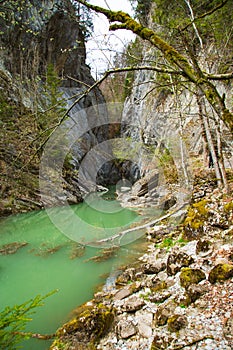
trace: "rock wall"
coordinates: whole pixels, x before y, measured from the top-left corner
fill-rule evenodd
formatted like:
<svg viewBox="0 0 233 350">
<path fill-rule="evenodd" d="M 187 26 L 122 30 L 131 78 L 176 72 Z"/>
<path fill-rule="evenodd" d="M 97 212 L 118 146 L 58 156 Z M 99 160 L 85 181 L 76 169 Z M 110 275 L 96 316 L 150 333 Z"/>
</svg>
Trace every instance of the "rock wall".
<svg viewBox="0 0 233 350">
<path fill-rule="evenodd" d="M 175 77 L 167 74 L 163 74 L 148 70 L 135 71 L 131 94 L 127 98 L 124 105 L 122 134 L 126 137 L 131 139 L 131 145 L 134 149 L 136 144 L 140 144 L 142 150 L 138 158 L 138 165 L 141 177 L 146 177 L 149 179 L 148 188 L 150 187 L 150 172 L 153 179 L 153 173 L 156 169 L 166 177 L 166 171 L 170 166 L 169 162 L 165 162 L 168 155 L 174 164 L 173 172 L 169 174 L 170 178 L 167 182 L 173 182 L 172 173 L 177 175 L 178 185 L 186 187 L 192 182 L 192 178 L 193 166 L 196 167 L 204 166 L 205 157 L 204 152 L 202 128 L 199 115 L 199 108 L 195 93 L 195 86 L 189 83 L 175 84 Z M 227 168 L 232 168 L 233 163 L 232 152 L 232 136 L 226 129 L 222 123 L 220 123 L 221 133 L 224 148 L 225 164 Z M 143 51 L 141 66 L 156 65 L 157 57 L 159 63 L 159 55 L 157 50 L 144 41 L 139 41 Z M 212 71 L 217 71 L 217 62 L 208 63 L 205 57 L 211 57 L 215 54 L 214 49 L 210 44 L 197 58 L 199 63 L 204 71 L 208 72 L 211 66 Z M 227 106 L 231 106 L 231 91 L 232 85 L 230 82 L 224 83 L 219 81 L 214 83 L 221 96 L 225 96 Z M 214 118 L 212 108 L 206 103 L 206 108 L 205 113 L 210 116 L 210 128 L 216 143 L 216 121 Z M 135 203 L 135 192 L 134 190 L 121 199 L 128 202 L 131 207 L 132 198 Z M 152 21 L 153 13 L 151 11 L 151 19 L 149 15 L 148 27 L 153 29 L 156 24 Z M 147 190 L 146 194 L 150 200 L 152 199 L 150 195 Z M 159 32 L 159 28 L 155 28 L 155 32 Z M 146 151 L 151 154 L 146 156 Z"/>
<path fill-rule="evenodd" d="M 46 94 L 45 86 L 47 70 L 49 65 L 53 66 L 57 76 L 61 81 L 60 92 L 62 93 L 59 98 L 67 100 L 65 108 L 69 108 L 87 87 L 95 82 L 86 63 L 85 39 L 73 5 L 70 0 L 47 0 L 43 1 L 25 0 L 17 7 L 14 1 L 7 4 L 1 4 L 0 29 L 1 27 L 0 42 L 1 50 L 0 54 L 1 112 L 1 121 L 2 125 L 0 151 L 2 180 L 1 185 L 1 195 L 3 199 L 2 212 L 7 214 L 12 212 L 37 208 L 45 205 L 41 201 L 38 177 L 41 153 L 39 138 L 42 131 L 38 121 L 38 115 L 45 110 L 43 98 Z M 82 198 L 74 170 L 78 169 L 84 157 L 94 146 L 108 137 L 108 119 L 103 96 L 99 88 L 94 88 L 92 92 L 80 100 L 78 104 L 70 111 L 69 116 L 62 125 L 67 129 L 73 129 L 72 142 L 68 167 L 69 171 L 63 182 L 65 199 L 73 203 L 79 202 Z M 61 204 L 61 198 L 54 199 L 52 193 L 43 193 L 43 200 L 51 205 Z M 51 127 L 52 121 L 46 120 L 46 126 Z M 84 188 L 96 189 L 90 183 Z M 79 140 L 74 140 L 77 131 Z"/>
<path fill-rule="evenodd" d="M 134 82 L 131 95 L 126 99 L 123 112 L 123 125 L 124 123 L 123 133 L 134 140 L 140 142 L 145 145 L 159 147 L 163 144 L 169 148 L 175 147 L 175 143 L 179 142 L 179 134 L 182 134 L 186 148 L 191 155 L 199 155 L 202 151 L 201 127 L 199 117 L 199 111 L 195 94 L 184 88 L 179 91 L 179 98 L 170 86 L 160 87 L 161 75 L 147 70 L 135 72 Z M 145 45 L 144 58 L 142 65 L 147 65 L 148 61 L 155 59 L 156 55 L 156 51 L 152 48 L 148 49 L 147 45 Z M 218 83 L 217 87 L 221 95 L 225 93 L 230 105 L 231 89 L 231 84 L 224 84 Z M 143 158 L 139 161 L 143 175 Z M 211 110 L 208 106 L 207 113 L 211 113 Z M 165 84 L 169 85 L 167 81 Z"/>
</svg>

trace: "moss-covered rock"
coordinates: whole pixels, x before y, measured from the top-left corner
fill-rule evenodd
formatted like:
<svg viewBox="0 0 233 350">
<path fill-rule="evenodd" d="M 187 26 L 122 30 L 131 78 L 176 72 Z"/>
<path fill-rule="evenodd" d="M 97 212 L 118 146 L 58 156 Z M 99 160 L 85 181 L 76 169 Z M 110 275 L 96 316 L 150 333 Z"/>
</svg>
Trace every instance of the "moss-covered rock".
<svg viewBox="0 0 233 350">
<path fill-rule="evenodd" d="M 207 200 L 204 199 L 200 201 L 192 204 L 189 209 L 183 224 L 185 238 L 191 240 L 194 238 L 199 237 L 203 234 L 203 227 L 209 215 L 209 211 L 207 207 Z"/>
<path fill-rule="evenodd" d="M 180 315 L 176 314 L 168 318 L 167 323 L 168 330 L 171 332 L 176 332 L 183 328 L 187 325 L 187 317 L 183 315 Z"/>
<path fill-rule="evenodd" d="M 150 350 L 166 350 L 171 343 L 173 339 L 167 335 L 156 334 L 153 340 Z"/>
<path fill-rule="evenodd" d="M 181 271 L 180 276 L 180 285 L 186 289 L 191 285 L 194 284 L 198 284 L 198 283 L 206 278 L 205 273 L 200 269 L 187 268 L 183 268 Z"/>
<path fill-rule="evenodd" d="M 233 265 L 231 264 L 223 264 L 221 263 L 217 265 L 210 271 L 208 279 L 211 284 L 215 283 L 219 281 L 223 281 L 232 277 L 233 277 Z"/>
<path fill-rule="evenodd" d="M 168 256 L 167 263 L 167 274 L 170 276 L 174 275 L 181 270 L 182 267 L 187 267 L 194 262 L 194 259 L 189 255 L 184 252 L 175 250 Z"/>
<path fill-rule="evenodd" d="M 56 346 L 58 343 L 65 344 L 70 343 L 73 344 L 74 342 L 78 349 L 84 348 L 89 349 L 93 348 L 95 343 L 102 337 L 103 337 L 110 328 L 114 319 L 114 312 L 111 308 L 104 305 L 102 303 L 93 305 L 85 304 L 81 307 L 76 310 L 77 315 L 74 319 L 68 322 L 59 329 L 56 334 L 56 339 L 50 348 L 50 350 L 55 350 L 60 348 Z"/>
<path fill-rule="evenodd" d="M 175 309 L 177 305 L 174 301 L 175 300 L 169 300 L 165 305 L 163 304 L 159 306 L 156 312 L 155 317 L 155 321 L 157 326 L 164 326 L 167 322 L 168 318 L 171 316 Z"/>
</svg>

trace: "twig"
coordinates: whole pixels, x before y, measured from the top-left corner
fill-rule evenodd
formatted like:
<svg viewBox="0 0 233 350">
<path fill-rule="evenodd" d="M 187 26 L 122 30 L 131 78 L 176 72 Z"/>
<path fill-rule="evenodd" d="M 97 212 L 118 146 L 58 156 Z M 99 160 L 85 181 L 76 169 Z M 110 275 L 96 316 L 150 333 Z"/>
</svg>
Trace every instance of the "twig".
<svg viewBox="0 0 233 350">
<path fill-rule="evenodd" d="M 231 73 L 221 74 L 206 74 L 204 75 L 208 78 L 206 79 L 215 80 L 226 80 L 233 79 L 233 72 L 229 72 Z"/>
<path fill-rule="evenodd" d="M 144 66 L 140 66 L 138 67 L 131 67 L 117 68 L 110 70 L 109 70 L 104 74 L 102 78 L 101 78 L 92 85 L 81 94 L 79 92 L 78 96 L 79 96 L 66 111 L 59 121 L 55 126 L 51 133 L 47 137 L 36 151 L 33 157 L 40 151 L 47 142 L 49 139 L 57 129 L 59 127 L 76 104 L 80 102 L 80 100 L 87 96 L 89 93 L 99 85 L 111 74 L 122 72 L 132 71 L 145 70 L 150 70 L 168 74 L 177 74 L 184 75 L 182 71 L 178 71 L 166 69 L 159 68 L 159 67 Z M 73 99 L 75 96 L 74 94 Z"/>
<path fill-rule="evenodd" d="M 225 4 L 229 1 L 227 0 L 224 1 L 220 4 L 211 10 L 199 16 L 198 16 L 191 21 L 186 26 L 179 30 L 183 31 L 185 30 L 191 25 L 199 19 L 201 19 L 208 16 L 212 14 L 216 11 L 224 6 L 225 6 Z"/>
</svg>

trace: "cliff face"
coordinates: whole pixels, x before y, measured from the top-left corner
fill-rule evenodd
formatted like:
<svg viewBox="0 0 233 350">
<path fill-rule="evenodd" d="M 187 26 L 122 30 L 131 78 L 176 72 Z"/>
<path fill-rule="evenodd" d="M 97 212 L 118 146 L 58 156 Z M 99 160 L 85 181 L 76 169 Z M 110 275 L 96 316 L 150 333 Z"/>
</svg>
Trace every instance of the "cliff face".
<svg viewBox="0 0 233 350">
<path fill-rule="evenodd" d="M 1 181 L 2 213 L 8 213 L 42 207 L 38 180 L 40 161 L 45 142 L 53 126 L 57 124 L 64 114 L 65 110 L 79 97 L 86 88 L 94 83 L 89 67 L 85 63 L 86 56 L 84 36 L 74 8 L 69 0 L 48 0 L 44 1 L 26 0 L 16 6 L 14 1 L 1 4 L 0 29 L 1 27 L 0 42 L 1 49 L 0 58 L 0 79 L 1 87 L 0 96 L 1 130 L 0 152 L 1 172 Z M 81 99 L 65 120 L 64 128 L 73 128 L 77 131 L 79 140 L 73 139 L 66 162 L 63 186 L 65 199 L 73 203 L 81 201 L 81 196 L 74 170 L 77 170 L 84 156 L 92 147 L 106 138 L 108 133 L 107 122 L 107 115 L 105 107 L 97 107 L 105 102 L 99 89 L 95 88 L 87 97 Z M 61 198 L 54 198 L 51 193 L 43 193 L 43 200 L 51 205 L 62 204 Z M 94 110 L 90 106 L 97 106 Z"/>
<path fill-rule="evenodd" d="M 81 80 L 85 77 L 91 82 L 93 80 L 88 72 L 89 70 L 85 63 L 85 51 L 84 36 L 82 32 L 74 9 L 69 0 L 59 0 L 33 1 L 28 0 L 22 2 L 22 4 L 17 6 L 10 3 L 9 7 L 3 5 L 4 15 L 1 19 L 1 28 L 2 32 L 1 39 L 1 45 L 4 51 L 0 54 L 6 68 L 13 75 L 19 74 L 20 76 L 29 78 L 36 74 L 45 74 L 48 63 L 52 63 L 55 67 L 58 74 L 65 76 L 71 74 L 73 77 Z"/>
<path fill-rule="evenodd" d="M 179 135 L 183 134 L 186 147 L 192 155 L 198 156 L 203 150 L 203 146 L 201 136 L 202 130 L 199 115 L 199 108 L 197 103 L 196 96 L 191 90 L 182 86 L 178 92 L 170 86 L 169 82 L 162 82 L 160 74 L 147 71 L 138 71 L 134 77 L 134 82 L 131 94 L 126 100 L 123 113 L 124 133 L 136 140 L 141 142 L 146 145 L 152 145 L 157 148 L 163 144 L 170 149 L 172 139 L 179 141 Z M 225 94 L 230 106 L 231 92 L 231 84 L 226 84 L 218 83 L 217 88 L 221 95 Z M 144 54 L 144 61 L 142 65 L 151 60 L 156 56 L 155 50 L 146 48 Z M 212 113 L 209 105 L 205 113 Z M 163 83 L 168 86 L 160 88 Z"/>
<path fill-rule="evenodd" d="M 151 201 L 150 190 L 150 172 L 157 169 L 161 177 L 165 176 L 161 183 L 175 183 L 186 188 L 192 181 L 193 168 L 207 167 L 211 163 L 210 154 L 206 147 L 208 135 L 204 133 L 195 85 L 171 74 L 166 74 L 148 70 L 138 70 L 134 74 L 131 94 L 126 99 L 123 112 L 123 135 L 131 139 L 132 149 L 138 144 L 151 155 L 146 157 L 144 151 L 139 155 L 138 164 L 142 178 L 146 175 L 148 186 L 148 191 L 144 193 Z M 221 71 L 223 65 L 227 71 L 227 64 L 219 51 L 219 47 L 214 45 L 210 33 L 204 37 L 202 50 L 194 33 L 189 49 L 194 51 L 194 57 L 203 71 L 212 74 Z M 232 136 L 223 123 L 219 121 L 210 104 L 204 102 L 203 117 L 208 116 L 208 126 L 216 151 L 218 132 L 219 132 L 223 149 L 223 155 L 226 168 L 232 167 Z M 151 10 L 147 17 L 147 27 L 154 29 L 160 38 L 164 38 L 186 57 L 188 52 L 187 45 L 183 48 L 181 37 L 173 37 L 168 31 L 168 19 L 164 26 L 158 24 L 159 20 L 156 16 L 156 2 L 153 2 Z M 139 44 L 143 53 L 142 66 L 156 66 L 160 68 L 170 68 L 156 48 L 148 45 L 147 41 L 139 40 Z M 228 81 L 215 81 L 214 84 L 220 96 L 224 96 L 228 108 L 232 109 L 232 83 Z M 130 197 L 125 197 L 126 201 L 131 202 L 133 195 L 138 194 L 133 190 Z M 160 17 L 169 16 L 167 12 Z M 188 58 L 192 63 L 191 54 Z M 176 22 L 172 22 L 173 29 Z M 219 124 L 219 131 L 215 130 Z M 165 26 L 167 33 L 163 32 Z M 140 65 L 137 61 L 134 65 Z M 153 196 L 153 187 L 151 192 Z"/>
</svg>

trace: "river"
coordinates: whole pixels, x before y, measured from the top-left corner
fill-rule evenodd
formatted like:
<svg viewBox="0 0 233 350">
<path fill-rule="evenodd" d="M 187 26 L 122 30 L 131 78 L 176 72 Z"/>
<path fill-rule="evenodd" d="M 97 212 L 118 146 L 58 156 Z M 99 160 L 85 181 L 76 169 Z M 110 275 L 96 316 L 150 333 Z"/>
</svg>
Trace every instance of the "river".
<svg viewBox="0 0 233 350">
<path fill-rule="evenodd" d="M 104 283 L 107 277 L 121 265 L 127 264 L 142 252 L 142 237 L 129 244 L 122 246 L 110 258 L 100 262 L 91 259 L 104 251 L 99 247 L 83 246 L 64 235 L 50 220 L 51 211 L 42 210 L 34 212 L 12 216 L 0 220 L 0 246 L 15 242 L 23 242 L 28 243 L 13 254 L 0 254 L 0 311 L 6 307 L 23 303 L 39 294 L 43 296 L 56 289 L 58 291 L 44 300 L 44 306 L 38 308 L 27 326 L 27 331 L 36 333 L 49 334 L 54 333 L 56 329 L 71 317 L 71 311 L 79 305 L 92 298 L 99 285 Z M 80 217 L 93 226 L 111 227 L 117 224 L 126 228 L 139 218 L 136 212 L 123 208 L 115 213 L 102 213 L 96 209 L 91 208 L 86 202 L 72 207 L 72 210 Z M 23 350 L 44 350 L 49 348 L 50 341 L 32 339 L 25 341 L 21 344 Z M 54 208 L 49 210 L 63 211 L 63 209 Z M 81 237 L 86 236 L 82 227 Z M 76 227 L 77 233 L 81 229 Z M 104 199 L 103 203 L 108 202 Z M 89 235 L 89 231 L 85 233 Z"/>
</svg>

